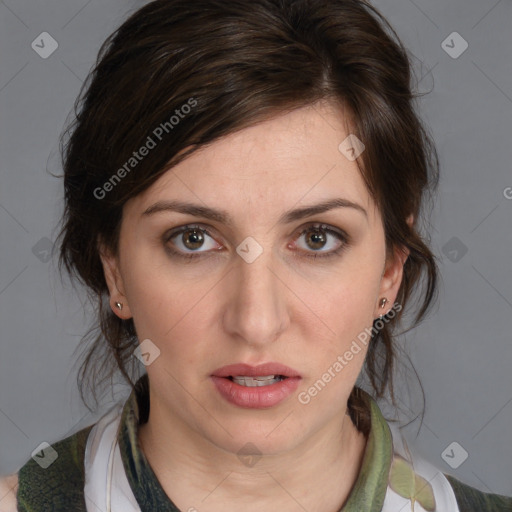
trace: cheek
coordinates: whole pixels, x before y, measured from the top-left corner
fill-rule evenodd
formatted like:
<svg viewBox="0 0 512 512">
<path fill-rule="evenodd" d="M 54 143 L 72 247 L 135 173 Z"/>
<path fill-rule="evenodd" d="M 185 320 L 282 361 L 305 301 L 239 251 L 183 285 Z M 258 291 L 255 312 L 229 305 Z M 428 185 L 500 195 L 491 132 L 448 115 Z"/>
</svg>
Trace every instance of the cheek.
<svg viewBox="0 0 512 512">
<path fill-rule="evenodd" d="M 310 339 L 314 340 L 309 345 L 308 363 L 309 377 L 308 386 L 316 386 L 316 382 L 321 381 L 318 385 L 321 389 L 326 388 L 326 393 L 322 391 L 323 403 L 330 400 L 338 400 L 342 394 L 345 397 L 356 381 L 363 367 L 371 336 L 374 302 L 373 289 L 347 286 L 338 289 L 322 297 L 324 308 L 323 314 L 318 314 L 323 321 L 313 320 L 306 335 Z M 319 336 L 320 332 L 327 333 Z"/>
<path fill-rule="evenodd" d="M 353 261 L 346 261 L 341 270 L 332 274 L 318 287 L 312 303 L 317 304 L 317 308 L 321 308 L 321 316 L 334 331 L 345 339 L 349 336 L 355 335 L 362 329 L 372 324 L 376 301 L 379 289 L 381 270 L 376 256 L 373 261 L 367 258 L 363 259 L 359 258 L 354 253 Z"/>
<path fill-rule="evenodd" d="M 334 296 L 321 317 L 323 322 L 314 321 L 315 326 L 311 323 L 307 337 L 313 340 L 314 350 L 309 355 L 312 374 L 315 378 L 319 378 L 327 371 L 344 377 L 336 379 L 339 385 L 344 386 L 343 382 L 354 381 L 357 377 L 363 364 L 371 337 L 372 315 L 372 303 L 367 297 L 360 294 L 352 294 L 348 296 Z M 320 332 L 327 333 L 320 336 Z M 327 374 L 326 379 L 330 379 Z"/>
<path fill-rule="evenodd" d="M 375 309 L 375 302 L 379 288 L 381 271 L 377 255 L 372 255 L 374 259 L 358 255 L 353 258 L 347 259 L 339 272 L 334 273 L 317 287 L 315 293 L 307 300 L 308 305 L 313 305 L 314 315 L 308 315 L 311 319 L 305 336 L 313 340 L 314 346 L 323 348 L 310 354 L 310 368 L 312 377 L 319 378 L 327 372 L 334 373 L 338 378 L 333 380 L 338 382 L 331 387 L 337 389 L 357 379 L 363 365 L 371 337 L 371 331 Z M 330 379 L 328 374 L 324 379 Z"/>
<path fill-rule="evenodd" d="M 194 336 L 202 338 L 211 326 L 211 315 L 214 305 L 215 290 L 210 289 L 218 280 L 204 279 L 194 280 L 180 278 L 179 272 L 171 271 L 170 266 L 160 263 L 154 266 L 143 263 L 152 259 L 132 257 L 125 271 L 125 291 L 130 307 L 138 337 L 142 340 L 148 338 L 163 350 L 177 352 L 181 354 L 190 353 L 199 347 L 200 343 L 190 343 Z"/>
<path fill-rule="evenodd" d="M 179 280 L 166 277 L 166 269 L 154 263 L 154 258 L 148 257 L 144 258 L 136 254 L 130 254 L 125 261 L 129 261 L 124 270 L 124 277 L 125 292 L 139 337 L 160 337 L 165 330 L 169 330 L 178 320 L 181 311 L 185 306 Z"/>
</svg>

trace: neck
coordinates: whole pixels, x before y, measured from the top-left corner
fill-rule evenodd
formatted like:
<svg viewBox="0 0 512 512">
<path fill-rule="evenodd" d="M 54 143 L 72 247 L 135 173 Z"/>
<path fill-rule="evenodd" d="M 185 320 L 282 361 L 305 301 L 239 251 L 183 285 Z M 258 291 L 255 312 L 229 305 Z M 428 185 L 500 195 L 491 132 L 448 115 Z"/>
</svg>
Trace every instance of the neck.
<svg viewBox="0 0 512 512">
<path fill-rule="evenodd" d="M 338 511 L 346 501 L 356 481 L 360 470 L 367 439 L 355 426 L 345 412 L 335 417 L 325 426 L 289 451 L 265 454 L 254 464 L 254 460 L 245 465 L 238 459 L 237 454 L 221 448 L 164 413 L 152 405 L 148 422 L 139 427 L 139 442 L 147 459 L 165 492 L 180 510 L 207 510 L 211 512 L 237 510 L 252 512 L 265 510 L 295 511 L 302 508 L 309 511 L 330 512 Z"/>
</svg>

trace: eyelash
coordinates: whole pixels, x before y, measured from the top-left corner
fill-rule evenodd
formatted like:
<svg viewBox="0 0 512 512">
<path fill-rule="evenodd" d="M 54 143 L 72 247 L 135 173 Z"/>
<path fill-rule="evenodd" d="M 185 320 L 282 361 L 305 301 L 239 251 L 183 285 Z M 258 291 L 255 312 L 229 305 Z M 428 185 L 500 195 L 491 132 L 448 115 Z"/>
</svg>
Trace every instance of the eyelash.
<svg viewBox="0 0 512 512">
<path fill-rule="evenodd" d="M 350 244 L 351 241 L 349 236 L 344 232 L 335 230 L 324 224 L 319 223 L 315 223 L 304 228 L 295 239 L 296 240 L 309 231 L 320 230 L 332 235 L 339 239 L 343 243 L 336 249 L 325 253 L 313 251 L 313 254 L 306 254 L 305 257 L 314 259 L 321 258 L 328 258 L 340 255 Z M 164 236 L 164 241 L 166 244 L 173 238 L 189 230 L 198 230 L 212 238 L 214 238 L 210 231 L 206 228 L 200 225 L 194 224 L 190 224 L 181 227 Z M 167 250 L 171 255 L 179 257 L 189 261 L 196 258 L 201 257 L 209 251 L 198 252 L 194 253 L 183 253 L 172 249 L 167 246 Z"/>
</svg>

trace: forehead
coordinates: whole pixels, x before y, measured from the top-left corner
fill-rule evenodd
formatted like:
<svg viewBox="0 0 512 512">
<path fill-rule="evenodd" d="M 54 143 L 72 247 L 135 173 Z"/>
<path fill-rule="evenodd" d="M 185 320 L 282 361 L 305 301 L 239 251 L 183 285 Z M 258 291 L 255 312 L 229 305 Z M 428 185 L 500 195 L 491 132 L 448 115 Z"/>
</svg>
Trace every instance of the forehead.
<svg viewBox="0 0 512 512">
<path fill-rule="evenodd" d="M 373 203 L 365 185 L 356 162 L 348 159 L 339 147 L 350 133 L 350 127 L 341 107 L 327 102 L 322 102 L 282 114 L 219 139 L 195 152 L 165 173 L 143 193 L 130 201 L 129 210 L 143 211 L 156 201 L 173 200 L 179 199 L 232 211 L 234 216 L 274 215 L 295 205 L 311 204 L 339 197 L 361 204 L 371 218 L 376 214 Z"/>
</svg>

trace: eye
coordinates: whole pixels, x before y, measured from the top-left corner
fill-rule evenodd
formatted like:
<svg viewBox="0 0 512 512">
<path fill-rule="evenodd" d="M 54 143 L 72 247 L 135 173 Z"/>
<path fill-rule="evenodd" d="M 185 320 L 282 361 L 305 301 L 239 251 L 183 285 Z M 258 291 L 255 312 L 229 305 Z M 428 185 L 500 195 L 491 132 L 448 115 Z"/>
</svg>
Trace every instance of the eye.
<svg viewBox="0 0 512 512">
<path fill-rule="evenodd" d="M 339 254 L 349 245 L 349 239 L 348 235 L 340 230 L 336 230 L 323 224 L 314 224 L 301 231 L 296 240 L 299 240 L 305 236 L 305 244 L 299 244 L 299 247 L 307 252 L 313 252 L 313 254 L 306 254 L 306 257 L 310 257 L 314 258 L 321 257 L 331 257 Z"/>
<path fill-rule="evenodd" d="M 171 248 L 167 249 L 174 255 L 180 256 L 189 259 L 200 256 L 200 254 L 193 254 L 208 252 L 212 250 L 218 250 L 223 247 L 215 244 L 211 235 L 207 229 L 198 225 L 187 225 L 173 231 L 164 238 L 166 243 L 170 242 L 180 250 L 177 251 Z"/>
<path fill-rule="evenodd" d="M 163 237 L 167 250 L 171 255 L 190 260 L 195 258 L 204 256 L 204 253 L 221 250 L 223 247 L 218 245 L 214 240 L 207 228 L 199 225 L 186 225 L 172 231 Z M 345 232 L 335 229 L 323 224 L 317 224 L 309 226 L 301 231 L 295 238 L 294 244 L 303 237 L 305 237 L 305 244 L 298 244 L 305 257 L 318 258 L 325 258 L 335 256 L 341 253 L 350 244 L 350 238 Z M 178 250 L 173 249 L 171 246 L 175 246 Z"/>
</svg>

